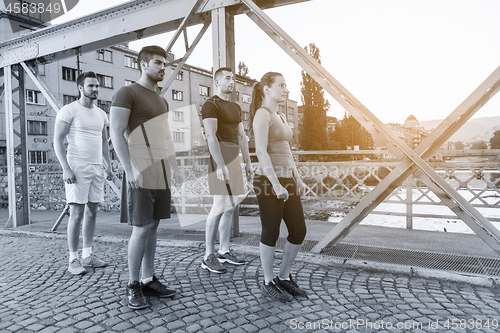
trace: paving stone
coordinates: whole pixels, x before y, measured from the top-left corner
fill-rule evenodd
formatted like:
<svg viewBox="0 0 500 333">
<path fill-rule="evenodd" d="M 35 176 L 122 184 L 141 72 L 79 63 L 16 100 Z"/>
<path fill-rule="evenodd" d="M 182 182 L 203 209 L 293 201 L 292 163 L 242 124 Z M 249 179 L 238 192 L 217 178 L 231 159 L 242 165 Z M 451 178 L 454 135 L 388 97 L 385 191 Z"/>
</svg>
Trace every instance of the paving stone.
<svg viewBox="0 0 500 333">
<path fill-rule="evenodd" d="M 157 250 L 157 271 L 169 283 L 182 291 L 182 295 L 171 299 L 151 298 L 151 307 L 143 310 L 132 310 L 127 307 L 124 296 L 124 286 L 127 280 L 126 246 L 121 243 L 94 243 L 115 262 L 103 270 L 95 270 L 81 277 L 69 276 L 64 266 L 51 270 L 55 263 L 68 254 L 65 238 L 51 238 L 51 248 L 45 248 L 46 238 L 32 236 L 27 243 L 24 236 L 7 237 L 0 235 L 0 249 L 7 255 L 0 257 L 0 266 L 16 268 L 6 272 L 6 280 L 22 281 L 6 291 L 0 288 L 0 304 L 5 305 L 0 311 L 0 330 L 12 332 L 36 331 L 46 333 L 61 332 L 115 332 L 126 333 L 149 332 L 244 332 L 289 332 L 292 319 L 311 322 L 319 322 L 324 319 L 340 322 L 362 318 L 372 322 L 402 322 L 423 321 L 455 317 L 493 318 L 500 317 L 500 291 L 494 288 L 487 288 L 432 279 L 414 278 L 381 272 L 372 272 L 320 265 L 298 261 L 294 266 L 294 273 L 299 284 L 309 291 L 308 299 L 297 299 L 288 304 L 272 301 L 262 295 L 260 284 L 262 274 L 258 257 L 248 257 L 249 265 L 228 267 L 230 273 L 219 275 L 209 274 L 199 268 L 202 248 L 159 246 Z M 20 262 L 14 257 L 20 253 L 25 254 L 27 259 Z M 276 264 L 283 258 L 280 252 Z M 39 248 L 47 249 L 40 254 Z M 404 332 L 396 329 L 389 332 Z M 423 331 L 431 332 L 423 326 Z"/>
</svg>

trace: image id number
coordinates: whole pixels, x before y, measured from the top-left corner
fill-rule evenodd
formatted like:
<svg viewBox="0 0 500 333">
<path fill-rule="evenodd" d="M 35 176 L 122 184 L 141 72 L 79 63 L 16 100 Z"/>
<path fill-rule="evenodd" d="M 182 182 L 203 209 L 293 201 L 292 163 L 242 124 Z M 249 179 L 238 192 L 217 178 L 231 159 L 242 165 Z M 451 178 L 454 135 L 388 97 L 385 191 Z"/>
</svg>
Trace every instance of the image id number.
<svg viewBox="0 0 500 333">
<path fill-rule="evenodd" d="M 58 3 L 53 3 L 55 4 L 49 3 L 47 6 L 43 3 L 31 3 L 24 2 L 20 3 L 9 3 L 5 10 L 7 13 L 22 14 L 26 15 L 33 14 L 37 14 L 35 13 L 42 14 L 47 12 L 50 13 L 59 13 L 61 10 L 61 5 Z"/>
<path fill-rule="evenodd" d="M 449 329 L 463 329 L 463 330 L 467 329 L 472 330 L 485 328 L 490 329 L 496 330 L 499 326 L 499 321 L 496 319 L 491 320 L 471 319 L 447 319 L 442 327 Z"/>
</svg>

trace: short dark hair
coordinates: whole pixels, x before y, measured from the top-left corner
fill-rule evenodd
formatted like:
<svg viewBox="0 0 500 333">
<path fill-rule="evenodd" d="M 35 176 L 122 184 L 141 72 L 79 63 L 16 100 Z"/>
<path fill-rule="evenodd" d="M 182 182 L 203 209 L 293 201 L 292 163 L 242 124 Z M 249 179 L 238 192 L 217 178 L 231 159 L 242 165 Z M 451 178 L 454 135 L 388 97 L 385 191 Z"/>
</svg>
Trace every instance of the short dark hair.
<svg viewBox="0 0 500 333">
<path fill-rule="evenodd" d="M 233 70 L 229 67 L 223 67 L 219 68 L 219 69 L 215 71 L 214 76 L 214 80 L 217 80 L 220 75 L 221 75 L 223 71 L 227 71 L 233 73 Z"/>
<path fill-rule="evenodd" d="M 77 84 L 77 86 L 84 86 L 85 79 L 88 78 L 94 78 L 98 79 L 97 75 L 95 72 L 89 71 L 87 72 L 83 72 L 80 74 L 79 75 L 76 82 Z"/>
<path fill-rule="evenodd" d="M 158 55 L 163 57 L 167 60 L 167 54 L 165 50 L 161 47 L 156 45 L 150 45 L 152 46 L 147 46 L 143 47 L 139 53 L 138 58 L 139 69 L 142 74 L 141 62 L 144 61 L 147 63 L 152 59 L 154 55 Z"/>
</svg>

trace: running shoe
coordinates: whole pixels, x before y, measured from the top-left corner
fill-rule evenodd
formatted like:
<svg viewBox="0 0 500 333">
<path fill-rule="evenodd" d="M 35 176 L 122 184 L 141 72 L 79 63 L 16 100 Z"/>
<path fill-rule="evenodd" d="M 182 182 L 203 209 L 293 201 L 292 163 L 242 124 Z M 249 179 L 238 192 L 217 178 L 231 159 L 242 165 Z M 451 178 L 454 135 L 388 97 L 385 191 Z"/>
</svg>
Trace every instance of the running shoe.
<svg viewBox="0 0 500 333">
<path fill-rule="evenodd" d="M 294 296 L 299 296 L 304 297 L 302 296 L 307 296 L 307 292 L 303 289 L 299 287 L 297 283 L 293 280 L 291 275 L 290 273 L 289 278 L 291 280 L 283 280 L 278 277 L 276 277 L 277 280 L 280 286 L 291 295 Z"/>
<path fill-rule="evenodd" d="M 153 275 L 153 280 L 145 284 L 141 283 L 142 287 L 142 290 L 144 295 L 161 297 L 159 298 L 171 297 L 177 294 L 177 290 L 168 289 L 163 283 L 159 281 L 157 277 Z"/>
<path fill-rule="evenodd" d="M 128 305 L 131 309 L 141 309 L 145 308 L 149 306 L 148 300 L 146 298 L 143 293 L 141 284 L 137 281 L 135 281 L 132 283 L 127 285 L 126 292 L 127 297 Z"/>
<path fill-rule="evenodd" d="M 202 261 L 201 267 L 215 273 L 224 273 L 227 271 L 224 267 L 215 256 L 214 254 L 210 254 L 207 259 Z"/>
<path fill-rule="evenodd" d="M 275 277 L 272 281 L 267 284 L 264 283 L 263 286 L 264 293 L 268 296 L 272 297 L 274 299 L 286 303 L 284 302 L 289 302 L 292 300 L 292 296 L 280 286 L 276 278 Z"/>
<path fill-rule="evenodd" d="M 101 260 L 95 256 L 92 252 L 89 257 L 83 258 L 82 256 L 81 263 L 82 265 L 87 267 L 100 268 L 104 267 L 108 265 L 107 263 Z"/>
<path fill-rule="evenodd" d="M 233 265 L 242 265 L 246 262 L 244 261 L 246 260 L 238 258 L 233 251 L 234 250 L 230 250 L 227 252 L 222 254 L 222 253 L 217 252 L 216 254 L 218 259 L 220 263 L 224 263 L 226 262 Z"/>
<path fill-rule="evenodd" d="M 74 259 L 69 263 L 68 270 L 69 272 L 74 275 L 78 275 L 85 274 L 87 271 L 78 259 Z"/>
</svg>

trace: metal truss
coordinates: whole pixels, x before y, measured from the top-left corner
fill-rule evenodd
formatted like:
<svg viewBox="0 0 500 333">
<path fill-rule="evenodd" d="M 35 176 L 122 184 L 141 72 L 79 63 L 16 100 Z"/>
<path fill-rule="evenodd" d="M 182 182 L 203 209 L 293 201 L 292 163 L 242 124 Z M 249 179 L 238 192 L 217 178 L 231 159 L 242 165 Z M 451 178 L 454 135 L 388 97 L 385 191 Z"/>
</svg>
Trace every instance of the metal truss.
<svg viewBox="0 0 500 333">
<path fill-rule="evenodd" d="M 164 95 L 171 85 L 191 54 L 194 50 L 205 33 L 208 29 L 212 20 L 206 19 L 203 26 L 194 40 L 190 47 L 187 34 L 187 24 L 194 15 L 197 8 L 202 4 L 203 0 L 195 0 L 190 4 L 188 5 L 188 9 L 186 14 L 183 20 L 179 26 L 176 32 L 167 46 L 166 50 L 167 54 L 170 52 L 173 46 L 181 34 L 183 33 L 186 52 L 184 56 L 177 60 L 175 60 L 176 66 L 174 70 L 165 83 L 159 95 Z"/>
<path fill-rule="evenodd" d="M 178 29 L 166 50 L 168 51 L 183 32 L 187 53 L 178 62 L 173 74 L 164 88 L 164 92 L 196 46 L 211 22 L 213 23 L 214 49 L 214 69 L 227 65 L 234 67 L 234 15 L 245 13 L 293 59 L 307 72 L 365 128 L 395 156 L 400 160 L 400 164 L 335 227 L 330 233 L 313 248 L 312 252 L 319 252 L 325 247 L 341 240 L 367 215 L 409 176 L 413 173 L 432 190 L 441 201 L 445 204 L 500 255 L 500 232 L 423 160 L 428 157 L 469 119 L 500 89 L 500 67 L 489 77 L 413 151 L 348 91 L 299 45 L 268 17 L 261 10 L 306 0 L 193 0 L 186 6 L 184 1 L 174 0 L 137 0 L 60 25 L 46 28 L 25 36 L 0 44 L 0 67 L 5 69 L 5 91 L 7 127 L 12 123 L 12 105 L 16 105 L 12 98 L 11 65 L 34 59 L 40 62 L 59 59 L 104 47 Z M 190 47 L 187 39 L 186 28 L 203 22 L 203 27 Z M 8 144 L 9 168 L 13 169 L 13 129 L 8 129 Z M 14 66 L 19 73 L 26 71 L 35 82 L 40 81 L 32 70 L 23 64 Z M 24 89 L 20 79 L 20 94 L 18 107 L 24 118 Z M 9 210 L 15 201 L 15 192 L 12 200 L 13 180 L 9 179 Z M 50 92 L 37 85 L 53 107 L 57 107 L 57 100 L 49 98 Z M 29 196 L 26 215 L 29 222 Z M 25 138 L 25 126 L 20 132 Z M 22 157 L 27 164 L 26 151 Z M 15 222 L 15 214 L 9 214 Z"/>
<path fill-rule="evenodd" d="M 203 0 L 197 8 L 184 23 L 186 0 L 135 0 L 64 23 L 41 29 L 22 37 L 0 43 L 0 68 L 37 58 L 41 61 L 54 61 L 118 44 L 133 41 L 138 39 L 176 30 L 181 23 L 187 27 L 200 24 L 210 17 L 212 11 L 221 8 L 231 7 L 234 14 L 241 14 L 246 7 L 242 5 L 241 0 Z M 310 0 L 256 0 L 257 5 L 263 9 L 272 8 Z"/>
<path fill-rule="evenodd" d="M 22 157 L 23 222 L 29 223 L 29 213 L 28 176 L 26 142 L 26 123 L 24 107 L 24 73 L 28 75 L 49 102 L 56 113 L 62 105 L 51 93 L 32 64 L 55 61 L 110 46 L 171 31 L 177 30 L 167 48 L 167 52 L 183 32 L 186 49 L 186 54 L 176 62 L 177 66 L 163 89 L 164 93 L 184 64 L 208 28 L 212 21 L 217 22 L 217 26 L 214 31 L 216 49 L 226 42 L 223 54 L 215 56 L 214 64 L 234 64 L 234 15 L 245 13 L 246 7 L 240 0 L 191 0 L 188 4 L 183 0 L 135 0 L 61 24 L 41 29 L 24 36 L 0 43 L 0 77 L 4 77 L 5 82 L 0 88 L 0 98 L 5 100 L 8 166 L 9 218 L 8 223 L 17 226 L 14 148 L 14 134 L 20 137 Z M 256 0 L 257 5 L 263 9 L 277 7 L 310 0 Z M 200 24 L 204 24 L 193 43 L 189 45 L 186 28 Z M 19 85 L 14 92 L 19 92 L 19 103 L 12 99 L 12 77 L 18 78 Z M 13 105 L 20 109 L 20 116 L 13 119 Z M 20 119 L 21 131 L 15 131 L 13 123 Z M 114 191 L 118 191 L 114 184 L 109 184 Z"/>
<path fill-rule="evenodd" d="M 4 100 L 6 128 L 7 165 L 9 215 L 6 225 L 16 227 L 22 225 L 29 224 L 30 218 L 30 204 L 28 174 L 28 155 L 26 139 L 27 135 L 25 107 L 24 70 L 22 66 L 18 65 L 8 66 L 4 68 Z M 16 173 L 21 179 L 21 192 L 19 196 L 16 190 Z M 18 202 L 21 206 L 20 217 L 17 210 Z M 13 80 L 18 83 L 13 85 Z M 14 112 L 15 107 L 18 111 Z"/>
<path fill-rule="evenodd" d="M 466 200 L 432 169 L 423 159 L 432 153 L 453 134 L 483 105 L 498 91 L 500 80 L 500 67 L 428 136 L 415 150 L 411 149 L 332 76 L 313 58 L 275 23 L 257 6 L 251 0 L 241 0 L 251 10 L 246 14 L 293 59 L 310 75 L 366 129 L 394 155 L 402 161 L 399 166 L 395 169 L 366 197 L 325 237 L 311 251 L 318 253 L 328 245 L 337 243 L 342 239 L 367 215 L 379 204 L 413 172 L 460 218 L 497 253 L 500 254 L 500 232 Z"/>
</svg>

